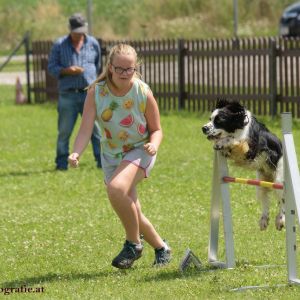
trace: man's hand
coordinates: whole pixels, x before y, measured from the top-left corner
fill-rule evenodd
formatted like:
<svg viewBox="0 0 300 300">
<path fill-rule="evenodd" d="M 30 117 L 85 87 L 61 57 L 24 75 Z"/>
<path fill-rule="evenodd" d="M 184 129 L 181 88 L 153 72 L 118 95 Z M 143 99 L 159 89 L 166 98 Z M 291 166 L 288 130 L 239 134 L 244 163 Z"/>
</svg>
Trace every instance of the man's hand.
<svg viewBox="0 0 300 300">
<path fill-rule="evenodd" d="M 83 68 L 79 66 L 72 66 L 65 68 L 61 70 L 61 74 L 64 75 L 78 75 L 84 72 L 84 68 Z"/>
</svg>

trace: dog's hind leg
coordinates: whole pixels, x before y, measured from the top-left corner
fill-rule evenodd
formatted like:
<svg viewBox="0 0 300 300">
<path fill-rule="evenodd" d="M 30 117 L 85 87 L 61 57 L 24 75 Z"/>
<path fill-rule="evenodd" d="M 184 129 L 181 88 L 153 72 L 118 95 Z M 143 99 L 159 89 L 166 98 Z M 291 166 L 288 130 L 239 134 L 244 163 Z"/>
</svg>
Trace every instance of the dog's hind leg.
<svg viewBox="0 0 300 300">
<path fill-rule="evenodd" d="M 257 199 L 261 204 L 262 209 L 262 213 L 259 221 L 259 225 L 261 230 L 266 230 L 267 227 L 269 223 L 269 205 L 270 207 L 269 195 L 270 189 L 258 186 L 257 185 L 256 191 L 257 195 Z M 259 171 L 257 171 L 257 179 L 262 180 L 266 180 L 266 176 Z"/>
<path fill-rule="evenodd" d="M 285 223 L 285 200 L 283 196 L 283 190 L 276 190 L 276 194 L 278 201 L 279 211 L 275 219 L 275 223 L 276 229 L 280 231 L 284 227 Z M 277 182 L 283 182 L 283 159 L 281 158 L 278 163 L 277 168 L 277 170 L 275 180 Z"/>
<path fill-rule="evenodd" d="M 269 192 L 267 188 L 259 187 L 257 187 L 257 198 L 260 203 L 261 201 L 262 211 L 261 217 L 259 221 L 259 225 L 261 230 L 266 230 L 267 227 L 269 223 L 269 197 L 268 192 Z"/>
<path fill-rule="evenodd" d="M 277 191 L 278 203 L 279 208 L 279 212 L 276 217 L 275 219 L 275 223 L 276 229 L 280 231 L 284 227 L 285 223 L 285 201 L 283 197 L 283 193 L 280 189 L 280 191 Z"/>
</svg>

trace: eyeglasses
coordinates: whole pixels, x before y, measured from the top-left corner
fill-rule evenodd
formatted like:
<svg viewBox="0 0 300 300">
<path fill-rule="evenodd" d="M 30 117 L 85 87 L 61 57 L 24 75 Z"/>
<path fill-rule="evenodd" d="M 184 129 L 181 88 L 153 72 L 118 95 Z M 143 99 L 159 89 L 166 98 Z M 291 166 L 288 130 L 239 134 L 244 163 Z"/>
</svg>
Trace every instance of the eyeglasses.
<svg viewBox="0 0 300 300">
<path fill-rule="evenodd" d="M 116 73 L 119 74 L 123 74 L 124 72 L 128 75 L 132 75 L 136 70 L 134 67 L 126 68 L 124 68 L 112 65 L 113 66 Z"/>
</svg>

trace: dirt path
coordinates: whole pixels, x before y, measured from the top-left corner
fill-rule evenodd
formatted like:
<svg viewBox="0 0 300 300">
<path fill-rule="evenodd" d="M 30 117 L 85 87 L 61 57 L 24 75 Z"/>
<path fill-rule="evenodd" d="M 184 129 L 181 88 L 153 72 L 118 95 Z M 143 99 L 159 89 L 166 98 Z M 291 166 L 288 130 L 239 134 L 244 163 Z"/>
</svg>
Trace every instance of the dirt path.
<svg viewBox="0 0 300 300">
<path fill-rule="evenodd" d="M 26 85 L 27 83 L 26 72 L 24 71 L 22 72 L 0 72 L 0 84 L 13 85 L 15 85 L 17 77 L 19 77 L 22 85 Z M 31 83 L 33 83 L 33 75 L 31 72 Z"/>
<path fill-rule="evenodd" d="M 19 71 L 11 72 L 5 72 L 5 67 L 0 73 L 0 84 L 15 85 L 16 81 L 16 78 L 19 77 L 22 85 L 26 85 L 27 83 L 26 72 L 24 71 L 17 72 Z M 15 61 L 24 62 L 25 65 L 25 55 L 16 55 L 11 58 L 11 61 Z M 0 66 L 7 58 L 7 56 L 0 56 Z M 31 71 L 31 78 L 30 76 L 31 82 L 32 84 L 33 82 L 33 75 Z M 9 61 L 8 65 L 10 63 Z"/>
</svg>

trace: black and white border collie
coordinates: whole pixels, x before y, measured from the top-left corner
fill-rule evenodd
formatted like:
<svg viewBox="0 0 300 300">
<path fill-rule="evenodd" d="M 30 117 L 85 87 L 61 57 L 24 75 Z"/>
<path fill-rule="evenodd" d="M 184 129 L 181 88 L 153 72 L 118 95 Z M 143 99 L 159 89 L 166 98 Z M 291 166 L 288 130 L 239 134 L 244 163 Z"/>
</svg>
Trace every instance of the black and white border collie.
<svg viewBox="0 0 300 300">
<path fill-rule="evenodd" d="M 257 179 L 273 182 L 283 182 L 283 157 L 281 141 L 273 134 L 248 111 L 239 102 L 222 99 L 217 100 L 216 108 L 212 112 L 209 122 L 202 127 L 202 131 L 206 135 L 208 139 L 214 143 L 214 149 L 220 152 L 224 156 L 232 161 L 237 165 L 244 168 L 257 170 Z M 269 193 L 271 189 L 261 187 L 257 187 L 257 198 L 262 204 L 262 214 L 259 223 L 261 230 L 265 230 L 269 222 Z M 283 194 L 283 190 L 276 190 L 279 206 L 279 212 L 275 220 L 276 229 L 280 230 L 284 227 L 285 219 L 285 215 Z"/>
</svg>

